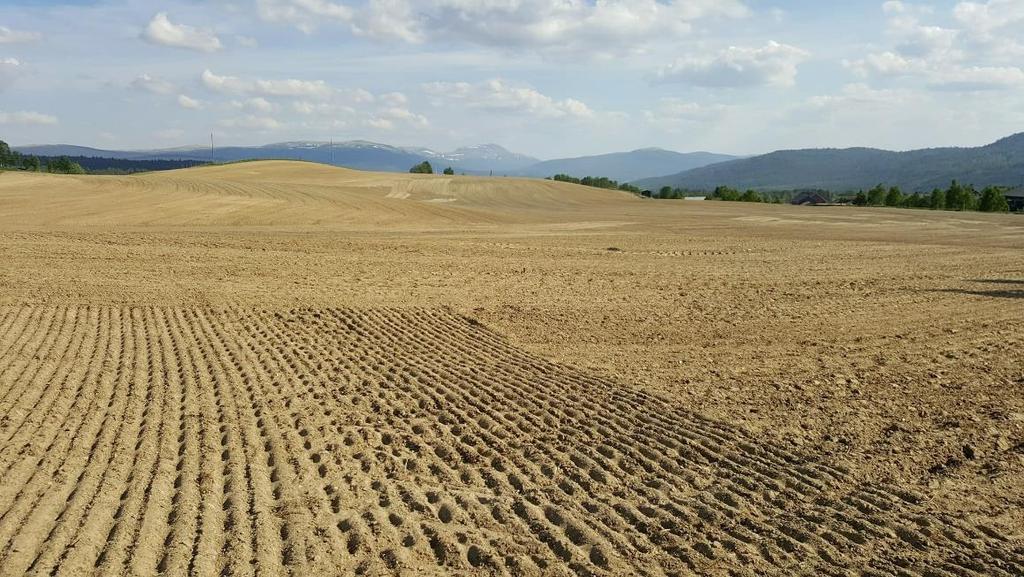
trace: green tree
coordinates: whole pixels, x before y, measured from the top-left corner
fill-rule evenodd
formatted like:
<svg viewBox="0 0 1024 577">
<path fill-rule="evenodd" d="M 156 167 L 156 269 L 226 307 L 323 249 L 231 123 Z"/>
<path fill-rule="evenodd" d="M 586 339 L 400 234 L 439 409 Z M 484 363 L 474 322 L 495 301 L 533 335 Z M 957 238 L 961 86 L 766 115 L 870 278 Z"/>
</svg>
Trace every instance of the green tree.
<svg viewBox="0 0 1024 577">
<path fill-rule="evenodd" d="M 47 171 L 52 173 L 63 174 L 84 174 L 85 172 L 81 165 L 72 161 L 66 156 L 62 156 L 58 158 L 49 160 L 47 164 Z"/>
<path fill-rule="evenodd" d="M 968 185 L 965 189 L 965 193 L 963 206 L 963 210 L 977 210 L 977 208 L 979 194 L 973 185 Z"/>
<path fill-rule="evenodd" d="M 660 188 L 658 195 L 661 198 L 670 198 L 673 191 L 672 187 L 666 185 Z"/>
<path fill-rule="evenodd" d="M 445 168 L 443 172 L 444 175 L 454 175 L 455 173 L 452 167 L 448 166 L 450 167 Z"/>
<path fill-rule="evenodd" d="M 0 139 L 0 167 L 8 167 L 11 163 L 11 151 L 9 145 L 5 142 Z"/>
<path fill-rule="evenodd" d="M 922 194 L 916 193 L 904 196 L 902 206 L 908 208 L 928 208 L 930 205 L 930 196 Z"/>
<path fill-rule="evenodd" d="M 855 206 L 864 206 L 868 204 L 868 200 L 866 195 L 865 195 L 864 191 L 859 191 L 854 198 L 852 202 Z"/>
<path fill-rule="evenodd" d="M 409 171 L 410 173 L 419 174 L 433 174 L 433 169 L 428 161 L 424 161 L 412 167 Z"/>
<path fill-rule="evenodd" d="M 21 166 L 23 170 L 32 171 L 39 172 L 41 165 L 39 158 L 35 156 L 22 156 Z"/>
<path fill-rule="evenodd" d="M 978 205 L 978 210 L 985 212 L 1009 212 L 1009 205 L 1002 188 L 993 186 L 989 186 L 982 191 Z"/>
<path fill-rule="evenodd" d="M 739 200 L 743 202 L 762 202 L 761 195 L 757 192 L 751 189 L 749 189 L 741 195 L 740 194 Z"/>
<path fill-rule="evenodd" d="M 715 200 L 732 201 L 738 201 L 740 198 L 740 193 L 735 189 L 725 186 L 718 186 L 713 192 L 710 198 Z"/>
<path fill-rule="evenodd" d="M 954 179 L 946 193 L 946 208 L 950 210 L 955 210 L 959 211 L 966 210 L 966 190 Z"/>
<path fill-rule="evenodd" d="M 903 202 L 903 195 L 899 187 L 895 186 L 890 188 L 884 199 L 885 205 L 891 207 L 901 206 Z"/>
<path fill-rule="evenodd" d="M 946 206 L 946 191 L 936 187 L 931 193 L 929 200 L 929 205 L 932 210 L 944 210 Z"/>
<path fill-rule="evenodd" d="M 884 205 L 887 192 L 885 188 L 882 184 L 879 184 L 867 192 L 867 201 L 868 205 L 875 206 L 880 206 Z"/>
</svg>

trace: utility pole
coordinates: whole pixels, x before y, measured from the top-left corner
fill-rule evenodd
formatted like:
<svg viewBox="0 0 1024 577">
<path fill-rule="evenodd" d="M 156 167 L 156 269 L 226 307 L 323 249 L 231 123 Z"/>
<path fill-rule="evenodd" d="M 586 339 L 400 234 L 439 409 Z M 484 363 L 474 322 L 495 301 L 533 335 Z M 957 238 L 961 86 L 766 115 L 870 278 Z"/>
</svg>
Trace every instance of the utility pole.
<svg viewBox="0 0 1024 577">
<path fill-rule="evenodd" d="M 211 131 L 210 137 L 211 147 L 211 163 L 215 163 L 215 156 L 214 139 L 214 135 Z"/>
<path fill-rule="evenodd" d="M 330 152 L 330 163 L 333 167 L 334 163 L 334 156 L 333 137 L 332 139 L 331 137 L 329 146 Z"/>
</svg>

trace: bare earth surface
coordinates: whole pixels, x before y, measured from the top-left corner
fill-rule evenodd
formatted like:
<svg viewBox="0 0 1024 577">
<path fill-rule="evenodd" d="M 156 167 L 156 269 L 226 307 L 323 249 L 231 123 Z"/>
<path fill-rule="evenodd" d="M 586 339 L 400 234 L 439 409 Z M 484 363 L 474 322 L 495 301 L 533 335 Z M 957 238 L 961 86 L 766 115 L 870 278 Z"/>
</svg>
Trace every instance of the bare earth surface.
<svg viewBox="0 0 1024 577">
<path fill-rule="evenodd" d="M 862 575 L 1024 575 L 1024 216 L 651 200 L 553 182 L 361 173 L 301 163 L 261 162 L 128 177 L 77 177 L 0 173 L 0 575 Z"/>
</svg>

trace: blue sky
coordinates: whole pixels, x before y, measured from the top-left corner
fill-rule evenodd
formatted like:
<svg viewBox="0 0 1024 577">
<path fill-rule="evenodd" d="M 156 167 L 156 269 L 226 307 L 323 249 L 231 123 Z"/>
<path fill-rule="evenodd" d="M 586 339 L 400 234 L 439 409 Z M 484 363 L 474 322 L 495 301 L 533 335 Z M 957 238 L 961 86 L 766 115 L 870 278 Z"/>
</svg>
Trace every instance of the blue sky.
<svg viewBox="0 0 1024 577">
<path fill-rule="evenodd" d="M 707 150 L 748 155 L 780 148 L 868 146 L 902 149 L 931 146 L 983 144 L 1024 128 L 1024 0 L 957 2 L 841 2 L 733 0 L 226 0 L 153 2 L 136 0 L 6 1 L 0 13 L 0 138 L 15 144 L 63 142 L 110 148 L 165 148 L 206 142 L 212 131 L 221 144 L 259 144 L 288 140 L 364 139 L 447 150 L 463 145 L 491 142 L 541 157 L 571 156 L 656 146 L 683 151 Z"/>
</svg>

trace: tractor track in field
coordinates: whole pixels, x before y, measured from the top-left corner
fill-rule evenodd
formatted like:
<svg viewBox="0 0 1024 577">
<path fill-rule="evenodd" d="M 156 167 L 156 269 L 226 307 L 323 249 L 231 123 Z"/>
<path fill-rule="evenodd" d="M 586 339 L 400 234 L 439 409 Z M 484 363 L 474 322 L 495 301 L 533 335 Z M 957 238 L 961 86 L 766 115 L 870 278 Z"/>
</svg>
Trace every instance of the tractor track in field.
<svg viewBox="0 0 1024 577">
<path fill-rule="evenodd" d="M 1003 576 L 1024 575 L 1024 546 L 1017 537 L 931 510 L 923 496 L 884 484 L 865 483 L 812 447 L 796 452 L 762 441 L 657 396 L 528 354 L 477 323 L 445 309 L 294 309 L 80 306 L 8 306 L 0 312 L 0 575 L 178 575 L 263 576 L 423 574 L 576 575 L 810 575 Z"/>
</svg>

